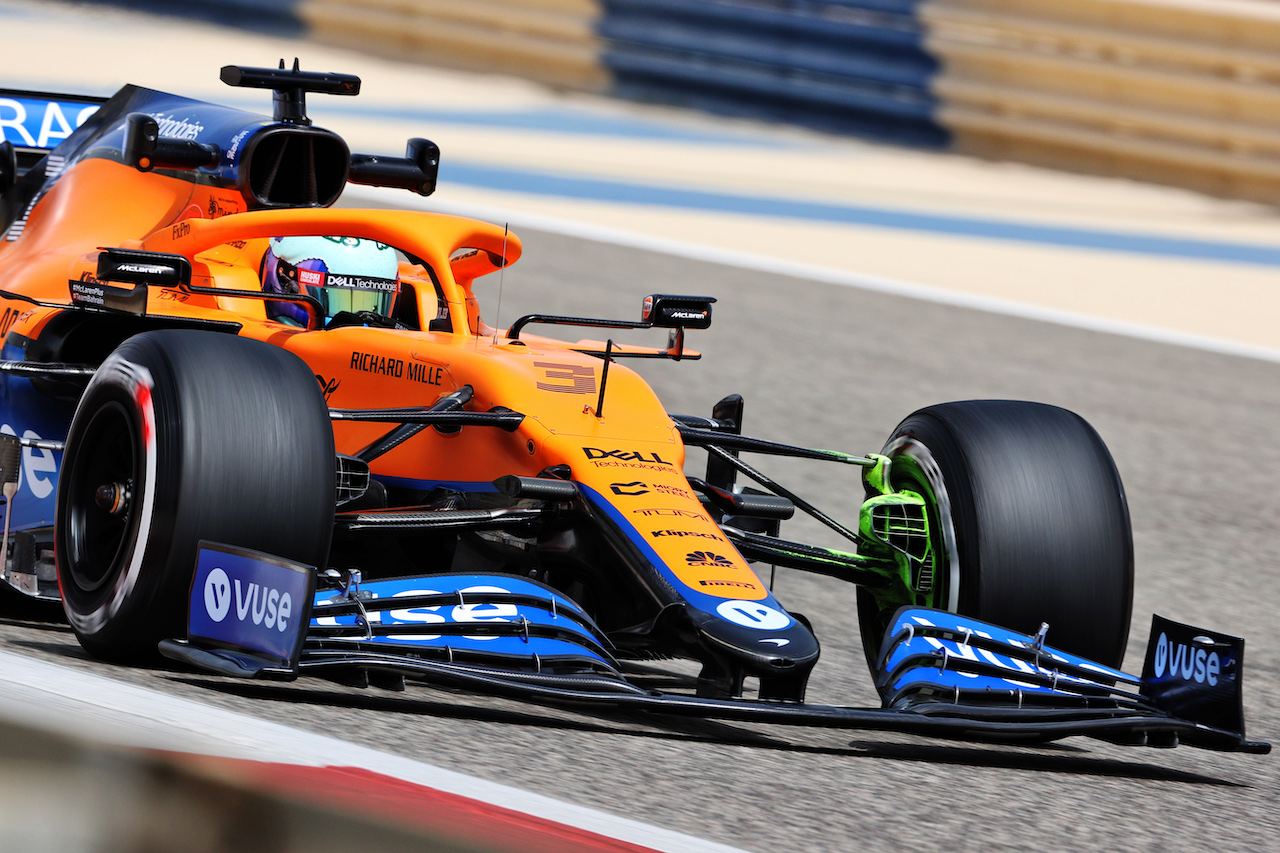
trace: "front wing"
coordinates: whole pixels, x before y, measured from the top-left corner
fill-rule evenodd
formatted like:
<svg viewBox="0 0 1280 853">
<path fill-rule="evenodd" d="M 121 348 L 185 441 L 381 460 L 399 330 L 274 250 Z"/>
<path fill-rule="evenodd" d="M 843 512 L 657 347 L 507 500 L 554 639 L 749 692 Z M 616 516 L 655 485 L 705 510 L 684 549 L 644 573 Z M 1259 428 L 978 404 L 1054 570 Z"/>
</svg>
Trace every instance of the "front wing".
<svg viewBox="0 0 1280 853">
<path fill-rule="evenodd" d="M 406 677 L 427 684 L 554 704 L 565 703 L 738 721 L 897 732 L 944 737 L 1032 743 L 1080 735 L 1122 744 L 1171 747 L 1184 744 L 1213 750 L 1268 753 L 1270 744 L 1246 740 L 1242 709 L 1243 641 L 1155 617 L 1143 677 L 1134 676 L 1045 645 L 1046 626 L 1034 637 L 936 609 L 902 608 L 886 633 L 875 678 L 883 707 L 861 708 L 782 701 L 707 698 L 646 688 L 629 680 L 606 637 L 574 602 L 548 587 L 516 576 L 444 574 L 361 583 L 357 577 L 318 591 L 298 587 L 299 570 L 274 557 L 237 550 L 237 560 L 216 559 L 228 549 L 205 542 L 192 588 L 189 638 L 162 642 L 164 655 L 222 675 L 287 680 L 311 674 L 353 684 L 402 688 Z"/>
</svg>

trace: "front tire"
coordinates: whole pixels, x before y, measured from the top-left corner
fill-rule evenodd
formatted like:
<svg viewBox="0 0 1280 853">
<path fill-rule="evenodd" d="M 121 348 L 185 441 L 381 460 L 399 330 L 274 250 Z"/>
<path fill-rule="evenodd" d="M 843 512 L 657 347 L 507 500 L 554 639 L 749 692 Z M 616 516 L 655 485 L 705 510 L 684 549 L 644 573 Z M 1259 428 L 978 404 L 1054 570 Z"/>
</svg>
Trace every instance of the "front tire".
<svg viewBox="0 0 1280 853">
<path fill-rule="evenodd" d="M 1048 644 L 1116 668 L 1123 662 L 1131 617 L 1133 586 L 1133 545 L 1126 500 L 1118 472 L 1101 438 L 1083 418 L 1062 408 L 1021 401 L 969 401 L 936 405 L 913 413 L 896 428 L 882 452 L 891 458 L 890 485 L 922 494 L 927 504 L 935 572 L 934 606 L 1031 634 L 1049 623 Z M 859 616 L 864 645 L 873 661 L 893 611 L 904 602 L 890 602 L 859 589 Z"/>
<path fill-rule="evenodd" d="M 124 342 L 98 369 L 82 397 L 69 430 L 58 491 L 55 536 L 57 570 L 65 612 L 82 646 L 94 657 L 128 664 L 154 660 L 159 639 L 185 636 L 188 594 L 200 539 L 255 549 L 322 568 L 329 550 L 335 500 L 333 436 L 326 407 L 312 372 L 299 358 L 275 346 L 222 333 L 167 330 L 140 334 Z"/>
</svg>

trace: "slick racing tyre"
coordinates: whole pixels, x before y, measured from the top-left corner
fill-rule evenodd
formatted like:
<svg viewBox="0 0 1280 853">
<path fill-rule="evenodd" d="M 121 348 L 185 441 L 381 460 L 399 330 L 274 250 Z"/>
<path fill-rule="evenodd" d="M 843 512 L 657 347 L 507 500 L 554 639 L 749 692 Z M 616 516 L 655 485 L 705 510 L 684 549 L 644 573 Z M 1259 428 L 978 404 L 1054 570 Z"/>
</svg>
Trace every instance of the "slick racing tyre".
<svg viewBox="0 0 1280 853">
<path fill-rule="evenodd" d="M 1122 663 L 1130 624 L 1133 584 L 1133 545 L 1127 505 L 1119 474 L 1101 438 L 1085 420 L 1070 411 L 1037 403 L 995 400 L 946 403 L 915 411 L 896 428 L 882 452 L 891 458 L 890 481 L 895 489 L 916 492 L 926 500 L 935 581 L 926 603 L 1032 635 L 1047 622 L 1047 644 L 1117 668 Z M 859 589 L 859 613 L 863 644 L 874 667 L 885 629 L 898 605 L 921 602 L 893 601 Z"/>
<path fill-rule="evenodd" d="M 258 550 L 322 568 L 329 550 L 335 502 L 334 443 L 328 412 L 311 369 L 293 354 L 264 343 L 215 332 L 166 330 L 140 334 L 124 342 L 99 368 L 82 396 L 69 431 L 57 496 L 56 563 L 65 612 L 82 646 L 94 657 L 119 662 L 145 662 L 156 658 L 158 640 L 186 636 L 187 599 L 200 539 Z"/>
</svg>

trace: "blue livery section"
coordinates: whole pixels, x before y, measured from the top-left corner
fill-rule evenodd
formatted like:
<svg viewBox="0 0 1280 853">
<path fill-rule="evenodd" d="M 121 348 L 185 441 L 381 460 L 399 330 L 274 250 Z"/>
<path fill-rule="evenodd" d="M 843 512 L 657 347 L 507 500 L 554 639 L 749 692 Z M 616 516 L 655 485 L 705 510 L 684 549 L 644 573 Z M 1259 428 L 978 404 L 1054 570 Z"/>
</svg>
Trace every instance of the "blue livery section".
<svg viewBox="0 0 1280 853">
<path fill-rule="evenodd" d="M 296 667 L 307 622 L 307 608 L 314 586 L 315 569 L 259 552 L 203 541 L 199 546 L 196 570 L 191 589 L 188 634 L 193 643 L 228 648 L 263 656 L 275 664 L 291 668 Z"/>
<path fill-rule="evenodd" d="M 122 150 L 127 130 L 122 119 L 130 112 L 141 112 L 156 120 L 160 134 L 163 138 L 215 143 L 222 152 L 218 167 L 214 171 L 216 178 L 231 184 L 237 181 L 240 155 L 248 138 L 264 128 L 277 124 L 272 119 L 234 108 L 221 106 L 179 96 L 135 87 L 125 87 L 107 106 L 103 113 L 108 120 L 93 142 L 94 146 L 116 151 Z"/>
<path fill-rule="evenodd" d="M 1016 674 L 1050 674 L 1056 670 L 1065 678 L 1085 683 L 1102 679 L 1138 684 L 1140 680 L 1119 670 L 1043 645 L 1039 651 L 1040 667 L 1026 662 L 1022 656 L 1033 655 L 1035 640 L 1028 636 L 994 625 L 943 611 L 921 608 L 910 608 L 898 612 L 888 634 L 893 640 L 881 668 L 890 672 L 914 654 L 946 652 L 949 656 L 958 660 L 982 661 L 1011 671 Z M 1082 670 L 1092 674 L 1094 678 L 1083 678 L 1067 674 L 1067 670 Z M 1001 654 L 991 648 L 990 643 L 1006 647 L 1009 653 Z M 948 631 L 955 639 L 945 639 L 937 634 Z M 973 643 L 974 639 L 989 641 L 981 645 Z"/>
<path fill-rule="evenodd" d="M 1121 671 L 1051 647 L 1032 637 L 967 617 L 929 608 L 902 608 L 896 615 L 885 636 L 876 683 L 886 706 L 909 702 L 918 696 L 935 694 L 940 690 L 958 701 L 968 697 L 1009 696 L 1020 702 L 1024 696 L 1052 696 L 1058 699 L 1088 696 L 1113 696 L 1138 699 L 1115 685 L 1138 685 L 1142 680 Z"/>
<path fill-rule="evenodd" d="M 103 99 L 74 96 L 0 90 L 0 132 L 5 140 L 19 147 L 49 150 L 55 147 L 68 137 L 101 107 Z"/>
<path fill-rule="evenodd" d="M 1061 691 L 1047 685 L 1041 685 L 1012 677 L 1004 678 L 954 670 L 942 670 L 928 666 L 910 668 L 900 671 L 892 686 L 893 693 L 901 695 L 913 689 L 917 691 L 926 687 L 945 689 L 949 697 L 960 691 L 963 699 L 971 692 L 982 692 L 997 691 L 1006 695 L 1013 691 L 1026 695 L 1059 696 Z"/>
<path fill-rule="evenodd" d="M 28 378 L 4 374 L 0 376 L 0 432 L 31 440 L 65 440 L 69 427 L 71 409 L 39 393 Z M 57 484 L 62 462 L 62 451 L 24 447 L 22 453 L 19 487 L 11 503 L 3 508 L 0 512 L 11 512 L 10 529 L 16 531 L 50 526 L 54 523 Z M 24 360 L 25 352 L 15 345 L 5 345 L 0 356 L 5 360 Z M 6 309 L 13 312 L 12 319 L 0 316 L 0 327 L 18 317 L 16 309 Z"/>
<path fill-rule="evenodd" d="M 440 657 L 539 669 L 544 665 L 574 665 L 610 673 L 617 672 L 606 640 L 578 605 L 548 587 L 526 579 L 505 575 L 444 574 L 371 581 L 348 591 L 321 590 L 315 594 L 309 633 L 313 648 L 356 644 L 362 649 L 417 654 L 431 649 Z"/>
<path fill-rule="evenodd" d="M 199 179 L 219 186 L 235 186 L 242 180 L 241 168 L 255 135 L 282 124 L 267 116 L 129 85 L 104 102 L 86 98 L 80 109 L 67 113 L 75 98 L 0 91 L 0 119 L 8 118 L 4 126 L 5 138 L 26 149 L 42 150 L 35 142 L 53 146 L 42 170 L 29 166 L 23 177 L 0 198 L 0 228 L 7 230 L 5 240 L 18 240 L 25 227 L 25 216 L 71 165 L 86 158 L 101 157 L 119 160 L 126 140 L 128 115 L 141 112 L 156 121 L 161 138 L 215 144 L 221 153 L 216 167 L 202 171 Z M 333 136 L 334 144 L 345 149 L 345 144 Z M 235 206 L 221 213 L 240 212 Z"/>
</svg>

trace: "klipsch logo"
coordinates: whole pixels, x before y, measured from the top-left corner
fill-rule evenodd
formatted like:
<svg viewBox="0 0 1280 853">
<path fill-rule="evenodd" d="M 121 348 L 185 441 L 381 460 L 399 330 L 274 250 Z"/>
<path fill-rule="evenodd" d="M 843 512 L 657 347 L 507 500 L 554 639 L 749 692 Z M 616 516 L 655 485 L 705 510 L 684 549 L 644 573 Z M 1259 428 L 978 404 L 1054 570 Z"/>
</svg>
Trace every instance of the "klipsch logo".
<svg viewBox="0 0 1280 853">
<path fill-rule="evenodd" d="M 691 537 L 723 541 L 722 537 L 716 534 L 702 531 L 680 530 L 668 530 L 657 530 L 651 531 L 651 536 L 656 538 L 661 537 L 671 537 L 676 538 Z"/>
</svg>

